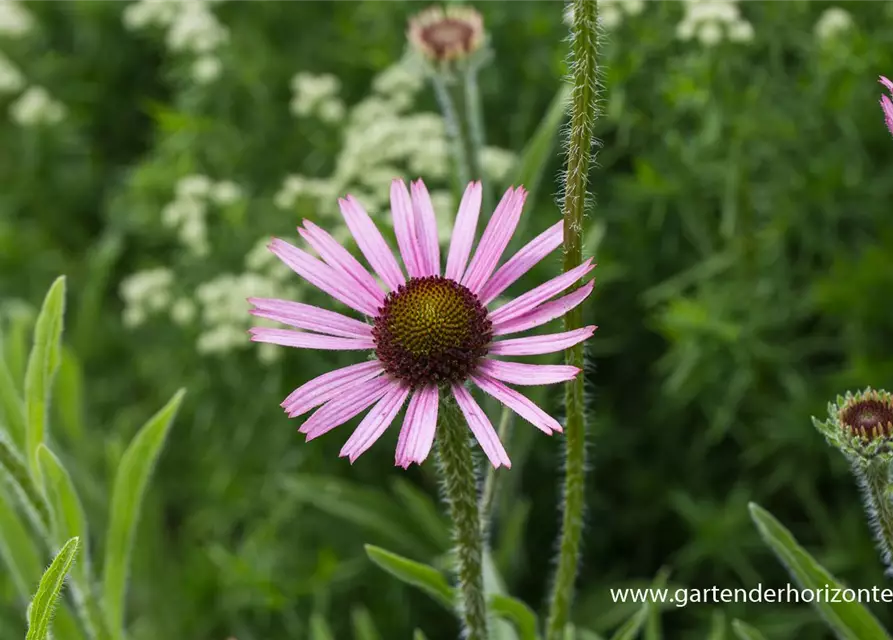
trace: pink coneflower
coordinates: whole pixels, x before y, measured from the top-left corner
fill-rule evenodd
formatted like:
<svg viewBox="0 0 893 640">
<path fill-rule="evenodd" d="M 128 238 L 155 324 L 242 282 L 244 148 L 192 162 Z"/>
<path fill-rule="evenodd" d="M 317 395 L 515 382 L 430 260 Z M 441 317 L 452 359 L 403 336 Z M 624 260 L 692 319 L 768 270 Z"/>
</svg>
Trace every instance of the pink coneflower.
<svg viewBox="0 0 893 640">
<path fill-rule="evenodd" d="M 468 380 L 547 434 L 562 431 L 559 423 L 530 400 L 505 384 L 538 385 L 565 382 L 580 373 L 576 366 L 536 365 L 496 360 L 490 356 L 536 355 L 561 351 L 590 337 L 596 326 L 554 334 L 504 339 L 500 337 L 531 329 L 559 317 L 583 301 L 593 289 L 593 281 L 567 295 L 552 299 L 573 285 L 595 266 L 590 261 L 537 287 L 492 311 L 487 308 L 502 292 L 562 243 L 562 222 L 548 228 L 497 269 L 497 264 L 515 231 L 527 193 L 523 188 L 509 188 L 496 208 L 469 263 L 481 205 L 481 183 L 470 183 L 461 199 L 443 276 L 435 215 L 427 189 L 421 179 L 411 185 L 411 195 L 404 182 L 395 179 L 390 187 L 394 230 L 408 279 L 370 216 L 352 196 L 339 200 L 340 209 L 358 246 L 382 284 L 326 231 L 307 220 L 298 231 L 322 260 L 277 238 L 269 245 L 272 252 L 304 279 L 367 318 L 365 322 L 310 305 L 283 300 L 251 298 L 252 314 L 296 327 L 298 331 L 260 327 L 251 328 L 252 340 L 309 349 L 370 351 L 370 360 L 326 373 L 297 388 L 281 404 L 291 418 L 319 407 L 299 429 L 310 441 L 372 407 L 340 451 L 353 462 L 381 436 L 409 400 L 397 446 L 396 465 L 404 467 L 425 461 L 434 441 L 441 392 L 452 394 L 472 432 L 494 467 L 511 463 L 490 421 L 464 385 Z"/>
<path fill-rule="evenodd" d="M 890 96 L 882 95 L 880 99 L 880 104 L 884 113 L 886 125 L 892 136 L 893 134 L 893 101 Z M 893 81 L 881 75 L 879 78 L 880 83 L 893 95 Z"/>
</svg>

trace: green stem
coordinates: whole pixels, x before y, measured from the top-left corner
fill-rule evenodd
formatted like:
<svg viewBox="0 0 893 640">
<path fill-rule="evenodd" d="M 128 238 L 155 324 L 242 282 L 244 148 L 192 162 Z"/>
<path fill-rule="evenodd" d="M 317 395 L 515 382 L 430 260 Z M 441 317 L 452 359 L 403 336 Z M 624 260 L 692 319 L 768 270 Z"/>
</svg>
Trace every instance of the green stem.
<svg viewBox="0 0 893 640">
<path fill-rule="evenodd" d="M 497 479 L 496 470 L 492 465 L 488 465 L 487 474 L 485 478 L 484 486 L 480 509 L 482 526 L 482 530 L 485 540 L 487 539 L 489 525 L 497 493 Z M 513 411 L 506 406 L 503 407 L 497 432 L 499 440 L 505 445 L 507 445 L 509 436 L 509 430 L 512 421 Z"/>
<path fill-rule="evenodd" d="M 487 640 L 487 619 L 483 581 L 483 543 L 478 506 L 477 479 L 468 430 L 463 415 L 455 402 L 451 399 L 441 399 L 436 442 L 443 489 L 452 523 L 458 565 L 457 570 L 460 594 L 459 613 L 464 629 L 464 637 L 468 640 Z"/>
<path fill-rule="evenodd" d="M 573 87 L 564 197 L 564 271 L 568 271 L 583 263 L 583 221 L 592 146 L 592 130 L 597 114 L 597 0 L 573 0 L 574 19 L 571 29 L 572 43 L 572 81 Z M 583 525 L 585 470 L 585 423 L 582 374 L 566 385 L 566 440 L 564 497 L 559 556 L 551 594 L 546 636 L 548 640 L 561 640 L 564 636 L 573 598 Z M 565 315 L 565 330 L 577 329 L 583 326 L 582 307 L 578 306 Z M 584 362 L 583 345 L 578 345 L 566 350 L 566 363 L 582 369 Z"/>
<path fill-rule="evenodd" d="M 492 212 L 491 188 L 488 181 L 484 180 L 484 174 L 482 164 L 482 156 L 485 143 L 484 123 L 482 106 L 477 79 L 479 69 L 487 61 L 488 57 L 473 61 L 470 61 L 464 73 L 466 117 L 468 125 L 469 138 L 468 142 L 469 168 L 472 179 L 481 180 L 483 184 L 482 195 L 482 210 L 488 214 Z"/>
<path fill-rule="evenodd" d="M 872 529 L 876 538 L 883 561 L 887 568 L 888 574 L 893 574 L 893 503 L 891 499 L 893 491 L 890 479 L 890 463 L 876 460 L 868 462 L 858 460 L 853 463 L 854 474 L 862 488 L 866 511 Z"/>
</svg>

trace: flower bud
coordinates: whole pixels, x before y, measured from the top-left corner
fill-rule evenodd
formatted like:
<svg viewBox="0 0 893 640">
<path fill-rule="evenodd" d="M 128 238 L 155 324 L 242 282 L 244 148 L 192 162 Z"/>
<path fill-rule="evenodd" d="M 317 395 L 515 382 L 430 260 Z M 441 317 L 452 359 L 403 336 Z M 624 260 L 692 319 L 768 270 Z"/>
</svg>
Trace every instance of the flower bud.
<svg viewBox="0 0 893 640">
<path fill-rule="evenodd" d="M 855 393 L 848 392 L 844 397 L 838 396 L 836 403 L 829 403 L 828 407 L 829 419 L 823 422 L 813 418 L 813 423 L 831 445 L 836 447 L 853 460 L 866 462 L 875 461 L 890 462 L 893 458 L 893 395 L 883 390 L 874 390 L 869 387 L 863 391 Z"/>
</svg>

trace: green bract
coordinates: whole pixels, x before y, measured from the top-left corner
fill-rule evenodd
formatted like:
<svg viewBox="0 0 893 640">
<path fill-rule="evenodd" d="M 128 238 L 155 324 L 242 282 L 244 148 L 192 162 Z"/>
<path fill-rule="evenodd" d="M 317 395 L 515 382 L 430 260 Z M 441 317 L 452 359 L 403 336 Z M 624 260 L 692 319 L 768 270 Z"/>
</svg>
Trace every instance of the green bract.
<svg viewBox="0 0 893 640">
<path fill-rule="evenodd" d="M 839 449 L 846 455 L 856 461 L 875 461 L 890 462 L 893 458 L 893 395 L 883 390 L 876 390 L 869 388 L 855 393 L 847 392 L 845 396 L 838 396 L 836 403 L 829 403 L 828 408 L 829 419 L 823 422 L 813 417 L 813 423 L 831 445 Z"/>
</svg>

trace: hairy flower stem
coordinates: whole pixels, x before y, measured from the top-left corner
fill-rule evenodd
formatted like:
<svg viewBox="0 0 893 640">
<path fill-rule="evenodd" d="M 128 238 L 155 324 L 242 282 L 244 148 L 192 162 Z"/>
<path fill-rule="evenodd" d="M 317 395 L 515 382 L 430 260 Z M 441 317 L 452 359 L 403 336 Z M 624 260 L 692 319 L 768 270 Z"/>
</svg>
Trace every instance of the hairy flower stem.
<svg viewBox="0 0 893 640">
<path fill-rule="evenodd" d="M 480 156 L 484 138 L 479 94 L 477 84 L 478 63 L 466 61 L 461 69 L 440 71 L 432 77 L 436 96 L 444 118 L 454 157 L 457 194 L 461 194 L 469 180 L 483 180 Z M 491 211 L 488 190 L 484 187 L 483 200 L 483 211 Z"/>
<path fill-rule="evenodd" d="M 890 463 L 886 461 L 875 460 L 866 462 L 858 459 L 853 462 L 853 471 L 862 489 L 866 512 L 872 529 L 876 538 L 883 561 L 887 568 L 887 575 L 893 575 L 893 502 L 891 502 L 893 491 L 890 478 Z"/>
<path fill-rule="evenodd" d="M 591 161 L 592 131 L 597 114 L 597 0 L 573 0 L 572 47 L 572 91 L 571 116 L 564 195 L 564 271 L 569 271 L 582 263 L 583 223 L 588 173 Z M 564 637 L 574 593 L 583 524 L 585 468 L 585 427 L 583 378 L 581 374 L 566 385 L 566 441 L 563 516 L 558 561 L 552 589 L 546 632 L 546 640 L 560 640 Z M 578 306 L 565 315 L 565 328 L 571 330 L 583 327 L 582 307 Z M 566 350 L 566 363 L 582 369 L 584 356 L 582 344 Z"/>
<path fill-rule="evenodd" d="M 454 401 L 442 399 L 440 407 L 436 443 L 443 490 L 453 528 L 460 596 L 459 614 L 463 624 L 464 637 L 468 640 L 487 640 L 487 618 L 483 580 L 483 542 L 478 503 L 477 479 L 468 430 L 462 413 Z"/>
</svg>

